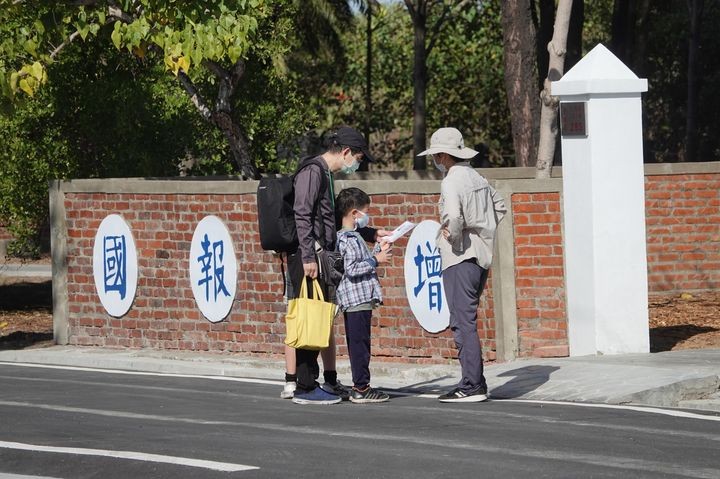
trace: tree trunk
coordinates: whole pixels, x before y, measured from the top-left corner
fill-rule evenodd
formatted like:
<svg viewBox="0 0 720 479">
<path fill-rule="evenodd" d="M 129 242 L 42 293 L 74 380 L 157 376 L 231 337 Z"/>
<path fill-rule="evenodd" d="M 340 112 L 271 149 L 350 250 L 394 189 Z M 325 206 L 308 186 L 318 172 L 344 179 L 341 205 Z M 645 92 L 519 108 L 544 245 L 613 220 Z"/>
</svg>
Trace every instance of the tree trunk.
<svg viewBox="0 0 720 479">
<path fill-rule="evenodd" d="M 501 2 L 502 14 L 504 60 L 505 70 L 504 75 L 510 113 L 516 166 L 535 166 L 539 124 L 538 80 L 536 53 L 536 31 L 532 17 L 532 0 L 505 0 Z"/>
<path fill-rule="evenodd" d="M 688 68 L 687 73 L 688 77 L 687 94 L 686 136 L 685 145 L 685 161 L 696 161 L 699 159 L 697 154 L 698 146 L 697 117 L 699 80 L 697 72 L 698 68 L 702 15 L 704 7 L 704 0 L 688 0 L 690 26 L 688 48 Z"/>
<path fill-rule="evenodd" d="M 424 0 L 418 3 L 413 21 L 414 25 L 414 46 L 413 81 L 414 88 L 413 105 L 413 170 L 426 170 L 427 158 L 417 156 L 420 152 L 426 149 L 426 92 L 427 88 L 426 47 L 426 26 L 427 14 Z"/>
<path fill-rule="evenodd" d="M 366 10 L 367 23 L 366 24 L 366 64 L 365 73 L 366 77 L 365 94 L 365 108 L 364 135 L 369 146 L 370 144 L 370 135 L 372 111 L 372 0 L 368 0 Z M 369 171 L 369 162 L 362 161 L 358 170 L 363 171 Z"/>
<path fill-rule="evenodd" d="M 584 19 L 584 0 L 574 0 L 573 2 L 567 41 L 567 52 L 564 66 L 564 70 L 567 71 L 573 67 L 582 57 L 582 43 Z"/>
<path fill-rule="evenodd" d="M 215 112 L 212 117 L 212 121 L 222 132 L 228 142 L 232 156 L 242 176 L 249 179 L 260 179 L 260 175 L 249 154 L 249 148 L 244 136 L 239 126 L 234 121 L 229 113 L 223 112 Z"/>
<path fill-rule="evenodd" d="M 632 54 L 632 61 L 633 71 L 639 78 L 644 78 L 647 70 L 646 63 L 647 40 L 648 32 L 647 24 L 650 8 L 650 0 L 640 0 L 636 14 L 635 29 L 635 35 Z"/>
<path fill-rule="evenodd" d="M 555 17 L 555 0 L 539 0 L 539 13 L 537 23 L 537 37 L 536 41 L 537 49 L 537 59 L 538 77 L 539 81 L 538 86 L 538 91 L 543 90 L 544 78 L 549 66 L 549 59 L 547 46 L 552 39 Z"/>
<path fill-rule="evenodd" d="M 541 94 L 542 106 L 540 125 L 540 137 L 536 170 L 536 178 L 549 178 L 554 156 L 558 129 L 557 124 L 558 100 L 550 94 L 551 82 L 560 80 L 563 75 L 566 49 L 573 0 L 559 0 L 558 8 L 552 41 L 548 44 L 549 58 L 549 67 L 544 89 Z"/>
<path fill-rule="evenodd" d="M 191 80 L 184 71 L 180 70 L 178 74 L 178 80 L 190 97 L 191 101 L 205 119 L 220 129 L 227 141 L 232 157 L 242 176 L 251 179 L 259 179 L 260 175 L 253 161 L 250 157 L 248 144 L 242 131 L 232 117 L 231 98 L 239 82 L 245 71 L 245 63 L 240 59 L 231 71 L 227 71 L 214 62 L 208 61 L 203 62 L 204 66 L 218 78 L 218 95 L 214 110 L 210 107 L 200 94 Z"/>
<path fill-rule="evenodd" d="M 632 69 L 633 65 L 631 64 L 634 41 L 636 12 L 637 10 L 636 0 L 615 0 L 612 18 L 610 50 L 624 63 Z"/>
</svg>

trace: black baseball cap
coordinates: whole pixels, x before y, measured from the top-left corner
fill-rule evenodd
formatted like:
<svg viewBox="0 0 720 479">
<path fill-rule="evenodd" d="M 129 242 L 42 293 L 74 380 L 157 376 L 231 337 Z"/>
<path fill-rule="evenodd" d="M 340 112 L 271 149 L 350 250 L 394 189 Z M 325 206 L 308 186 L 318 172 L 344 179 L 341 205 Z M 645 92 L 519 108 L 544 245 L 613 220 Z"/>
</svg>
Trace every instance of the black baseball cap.
<svg viewBox="0 0 720 479">
<path fill-rule="evenodd" d="M 366 160 L 370 162 L 375 162 L 374 157 L 370 154 L 367 142 L 363 135 L 357 130 L 348 126 L 343 126 L 338 128 L 335 134 L 335 141 L 338 145 L 345 146 L 355 149 L 360 150 L 363 154 Z"/>
</svg>

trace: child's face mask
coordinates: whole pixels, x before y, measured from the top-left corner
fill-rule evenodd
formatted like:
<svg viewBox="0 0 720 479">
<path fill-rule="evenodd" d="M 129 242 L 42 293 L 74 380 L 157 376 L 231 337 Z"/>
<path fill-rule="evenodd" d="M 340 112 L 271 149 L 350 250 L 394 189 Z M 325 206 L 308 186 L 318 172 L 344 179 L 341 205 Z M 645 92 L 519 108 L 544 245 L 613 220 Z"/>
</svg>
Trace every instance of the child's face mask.
<svg viewBox="0 0 720 479">
<path fill-rule="evenodd" d="M 360 212 L 361 216 L 355 219 L 356 228 L 360 229 L 368 226 L 370 218 L 368 214 Z"/>
</svg>

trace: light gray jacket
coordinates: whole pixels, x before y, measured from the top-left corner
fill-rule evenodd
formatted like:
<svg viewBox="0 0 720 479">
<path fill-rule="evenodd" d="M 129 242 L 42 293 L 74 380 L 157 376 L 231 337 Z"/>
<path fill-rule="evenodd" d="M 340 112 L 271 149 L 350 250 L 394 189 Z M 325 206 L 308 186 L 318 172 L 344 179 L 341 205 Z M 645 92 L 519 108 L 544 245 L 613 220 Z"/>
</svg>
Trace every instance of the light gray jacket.
<svg viewBox="0 0 720 479">
<path fill-rule="evenodd" d="M 443 270 L 466 260 L 475 258 L 479 266 L 488 270 L 492 262 L 494 240 L 497 227 L 507 211 L 503 198 L 490 185 L 487 180 L 483 177 L 466 162 L 460 162 L 451 167 L 442 182 L 439 205 L 441 221 L 441 227 L 436 240 L 441 254 Z M 449 231 L 449 236 L 446 240 L 442 234 L 443 227 Z"/>
</svg>

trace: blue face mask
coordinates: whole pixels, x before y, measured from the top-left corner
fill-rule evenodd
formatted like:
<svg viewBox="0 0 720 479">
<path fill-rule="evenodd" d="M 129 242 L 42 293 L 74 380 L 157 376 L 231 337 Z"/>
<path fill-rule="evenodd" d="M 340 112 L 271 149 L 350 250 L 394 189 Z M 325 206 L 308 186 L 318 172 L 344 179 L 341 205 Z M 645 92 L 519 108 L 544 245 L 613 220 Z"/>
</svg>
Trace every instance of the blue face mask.
<svg viewBox="0 0 720 479">
<path fill-rule="evenodd" d="M 368 226 L 370 218 L 368 214 L 367 213 L 363 213 L 363 215 L 355 220 L 356 228 L 360 229 Z"/>
<path fill-rule="evenodd" d="M 360 164 L 358 160 L 354 158 L 353 157 L 352 163 L 349 165 L 343 164 L 341 171 L 344 174 L 351 174 L 355 172 L 359 168 Z"/>
<path fill-rule="evenodd" d="M 445 173 L 447 169 L 446 169 L 445 165 L 438 163 L 434 157 L 433 158 L 433 162 L 436 169 L 442 173 Z"/>
</svg>

